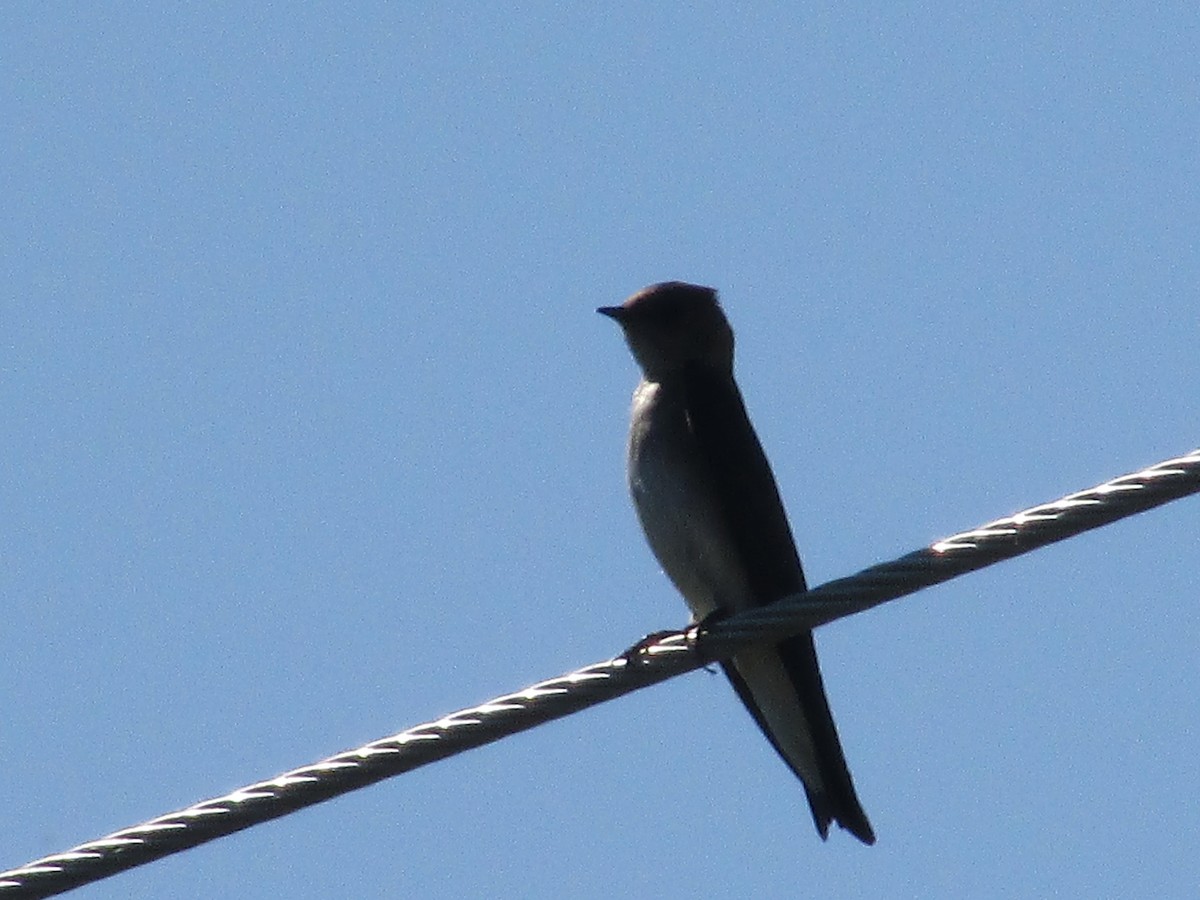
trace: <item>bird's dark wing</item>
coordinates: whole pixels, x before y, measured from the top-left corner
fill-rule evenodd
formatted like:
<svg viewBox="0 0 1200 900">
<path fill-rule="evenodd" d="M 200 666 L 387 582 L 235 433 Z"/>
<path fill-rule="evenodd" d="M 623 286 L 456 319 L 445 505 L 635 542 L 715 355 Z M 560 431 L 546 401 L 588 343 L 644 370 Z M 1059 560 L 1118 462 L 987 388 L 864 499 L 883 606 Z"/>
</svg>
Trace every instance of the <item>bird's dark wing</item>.
<svg viewBox="0 0 1200 900">
<path fill-rule="evenodd" d="M 773 474 L 747 413 L 734 379 L 709 367 L 693 363 L 685 369 L 686 407 L 691 431 L 714 484 L 723 515 L 757 602 L 761 605 L 806 589 L 802 568 Z M 804 784 L 818 830 L 824 838 L 832 819 L 869 845 L 876 838 L 857 798 L 824 690 L 811 631 L 781 641 L 777 648 L 809 726 L 825 786 L 825 793 L 806 783 L 771 731 L 749 686 L 731 663 L 723 663 L 727 676 L 767 738 Z"/>
<path fill-rule="evenodd" d="M 686 408 L 690 427 L 700 453 L 709 466 L 725 518 L 759 604 L 764 604 L 806 589 L 804 575 L 774 476 L 747 413 L 735 380 L 707 366 L 692 364 L 685 369 Z"/>
</svg>

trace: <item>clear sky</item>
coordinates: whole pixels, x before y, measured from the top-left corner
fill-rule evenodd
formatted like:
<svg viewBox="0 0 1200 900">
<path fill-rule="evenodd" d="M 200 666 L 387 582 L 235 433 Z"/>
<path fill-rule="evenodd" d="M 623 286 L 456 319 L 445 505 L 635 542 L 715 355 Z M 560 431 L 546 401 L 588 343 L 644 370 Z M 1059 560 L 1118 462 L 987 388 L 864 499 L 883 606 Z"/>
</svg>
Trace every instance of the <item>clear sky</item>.
<svg viewBox="0 0 1200 900">
<path fill-rule="evenodd" d="M 738 336 L 739 379 L 784 494 L 811 583 L 821 583 L 955 532 L 1200 445 L 1200 15 L 1193 4 L 1004 4 L 985 10 L 928 4 L 496 4 L 366 3 L 350 11 L 274 4 L 5 5 L 0 15 L 0 426 L 0 596 L 4 605 L 0 675 L 0 868 L 5 868 L 616 653 L 648 631 L 682 625 L 687 612 L 644 545 L 623 485 L 623 441 L 635 369 L 614 325 L 593 313 L 652 281 L 682 279 L 717 286 Z M 832 625 L 817 633 L 828 693 L 878 845 L 816 837 L 802 791 L 720 678 L 702 672 L 101 883 L 87 897 L 679 896 L 884 897 L 1193 895 L 1200 880 L 1200 654 L 1200 500 L 1190 499 Z"/>
</svg>

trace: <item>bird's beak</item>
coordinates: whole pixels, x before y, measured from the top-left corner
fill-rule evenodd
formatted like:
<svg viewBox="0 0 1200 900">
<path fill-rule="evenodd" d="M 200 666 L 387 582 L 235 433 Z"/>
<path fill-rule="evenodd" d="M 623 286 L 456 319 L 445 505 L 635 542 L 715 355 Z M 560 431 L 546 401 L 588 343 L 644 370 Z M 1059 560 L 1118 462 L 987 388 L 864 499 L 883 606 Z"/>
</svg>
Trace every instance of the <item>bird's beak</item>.
<svg viewBox="0 0 1200 900">
<path fill-rule="evenodd" d="M 597 312 L 605 316 L 615 320 L 620 323 L 624 320 L 626 311 L 623 307 L 619 306 L 598 307 Z"/>
</svg>

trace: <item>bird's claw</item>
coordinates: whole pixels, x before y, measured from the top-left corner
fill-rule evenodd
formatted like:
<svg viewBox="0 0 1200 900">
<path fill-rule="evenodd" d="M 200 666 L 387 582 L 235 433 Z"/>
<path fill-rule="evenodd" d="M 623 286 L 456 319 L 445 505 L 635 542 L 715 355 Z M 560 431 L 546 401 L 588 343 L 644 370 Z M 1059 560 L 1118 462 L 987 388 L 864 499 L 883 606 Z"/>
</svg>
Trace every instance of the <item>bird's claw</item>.
<svg viewBox="0 0 1200 900">
<path fill-rule="evenodd" d="M 669 636 L 677 635 L 677 632 L 670 630 L 662 630 L 648 634 L 617 657 L 629 663 L 636 662 L 648 655 L 653 647 Z"/>
</svg>

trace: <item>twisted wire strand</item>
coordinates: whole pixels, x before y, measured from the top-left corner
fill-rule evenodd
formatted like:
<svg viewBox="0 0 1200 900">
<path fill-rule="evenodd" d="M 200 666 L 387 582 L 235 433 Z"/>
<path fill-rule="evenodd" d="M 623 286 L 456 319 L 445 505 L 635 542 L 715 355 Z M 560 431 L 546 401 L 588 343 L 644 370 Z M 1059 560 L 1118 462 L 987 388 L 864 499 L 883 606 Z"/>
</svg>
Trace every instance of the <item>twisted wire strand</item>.
<svg viewBox="0 0 1200 900">
<path fill-rule="evenodd" d="M 269 820 L 634 691 L 729 656 L 741 645 L 791 635 L 1200 491 L 1200 451 L 1196 451 L 947 538 L 927 547 L 767 606 L 740 613 L 701 629 L 658 633 L 617 656 L 327 758 L 0 873 L 0 898 L 33 898 L 57 894 Z"/>
<path fill-rule="evenodd" d="M 701 635 L 702 650 L 713 658 L 725 658 L 742 643 L 771 638 L 781 639 L 797 632 L 797 625 L 813 628 L 967 573 L 1091 530 L 1200 491 L 1200 447 L 1185 455 L 1158 464 L 948 537 L 927 547 L 763 607 L 745 611 L 713 625 Z"/>
</svg>

